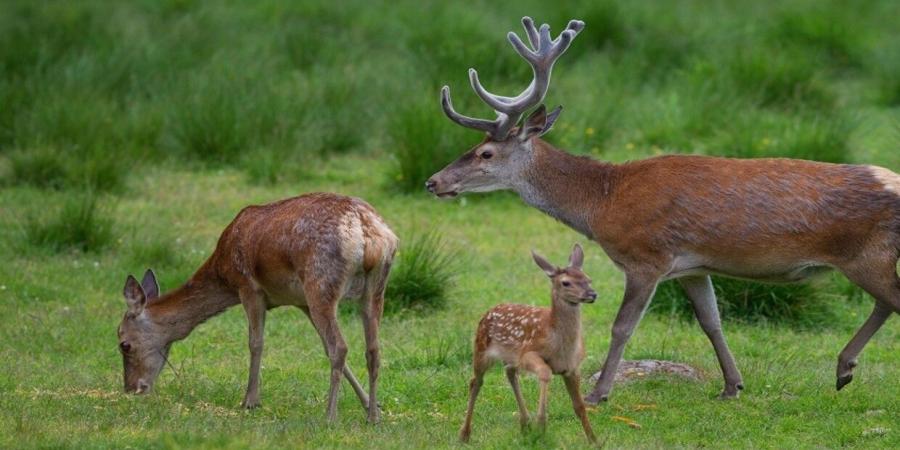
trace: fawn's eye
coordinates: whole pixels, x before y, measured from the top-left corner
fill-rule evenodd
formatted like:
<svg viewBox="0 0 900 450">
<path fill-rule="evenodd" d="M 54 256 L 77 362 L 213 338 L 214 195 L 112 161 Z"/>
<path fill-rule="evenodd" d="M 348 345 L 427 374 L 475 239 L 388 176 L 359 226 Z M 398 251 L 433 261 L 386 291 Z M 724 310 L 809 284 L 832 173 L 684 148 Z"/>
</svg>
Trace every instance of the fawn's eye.
<svg viewBox="0 0 900 450">
<path fill-rule="evenodd" d="M 122 341 L 119 345 L 120 349 L 123 353 L 128 353 L 131 349 L 131 345 L 126 341 Z"/>
<path fill-rule="evenodd" d="M 562 281 L 562 283 L 561 283 L 564 287 L 568 287 L 572 285 L 571 284 L 569 281 Z"/>
<path fill-rule="evenodd" d="M 488 159 L 492 158 L 493 154 L 491 151 L 487 150 L 481 153 L 481 158 L 484 159 Z"/>
</svg>

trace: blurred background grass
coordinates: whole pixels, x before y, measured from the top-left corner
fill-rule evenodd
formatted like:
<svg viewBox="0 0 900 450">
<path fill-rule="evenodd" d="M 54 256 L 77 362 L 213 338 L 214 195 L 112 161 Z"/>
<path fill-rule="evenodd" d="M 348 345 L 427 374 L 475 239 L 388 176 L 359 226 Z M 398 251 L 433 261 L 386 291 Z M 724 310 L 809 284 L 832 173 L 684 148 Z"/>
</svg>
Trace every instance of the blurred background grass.
<svg viewBox="0 0 900 450">
<path fill-rule="evenodd" d="M 470 330 L 485 307 L 507 300 L 544 304 L 548 287 L 526 257 L 530 247 L 561 257 L 581 237 L 502 192 L 437 204 L 422 189 L 425 179 L 480 139 L 447 120 L 439 110 L 439 87 L 449 83 L 457 110 L 472 116 L 493 117 L 469 88 L 465 69 L 475 66 L 489 90 L 515 94 L 526 87 L 531 73 L 504 39 L 526 13 L 558 32 L 571 17 L 586 20 L 587 27 L 557 66 L 546 102 L 566 108 L 548 140 L 569 151 L 616 163 L 670 152 L 747 157 L 792 157 L 900 168 L 900 10 L 893 0 L 837 1 L 624 1 L 416 2 L 408 0 L 323 2 L 147 0 L 124 2 L 0 1 L 0 259 L 0 306 L 9 372 L 0 374 L 0 387 L 15 395 L 0 396 L 2 426 L 43 446 L 89 430 L 109 431 L 117 437 L 87 433 L 81 442 L 96 445 L 147 443 L 174 427 L 181 433 L 169 445 L 196 443 L 198 430 L 218 430 L 224 443 L 245 432 L 220 419 L 239 399 L 246 356 L 242 312 L 233 310 L 173 351 L 173 360 L 189 363 L 192 375 L 174 379 L 167 369 L 159 397 L 140 404 L 102 397 L 70 401 L 66 389 L 118 389 L 119 369 L 112 332 L 123 307 L 118 296 L 125 273 L 155 267 L 166 289 L 183 282 L 211 250 L 219 233 L 240 207 L 313 190 L 332 190 L 365 197 L 383 213 L 403 241 L 389 292 L 389 312 L 414 311 L 388 319 L 385 329 L 388 405 L 390 427 L 345 435 L 349 447 L 380 443 L 432 445 L 434 432 L 448 443 L 465 399 L 460 394 L 468 369 Z M 832 383 L 833 357 L 868 311 L 867 298 L 836 274 L 801 286 L 760 286 L 732 280 L 715 281 L 730 340 L 748 381 L 752 402 L 693 409 L 693 400 L 720 387 L 714 374 L 700 387 L 662 381 L 619 390 L 623 403 L 657 401 L 672 408 L 652 413 L 660 431 L 642 435 L 614 430 L 612 445 L 756 445 L 763 434 L 776 446 L 827 434 L 832 441 L 805 440 L 806 445 L 879 445 L 861 438 L 858 427 L 880 423 L 884 416 L 851 415 L 878 403 L 895 420 L 897 397 L 880 395 L 878 385 L 896 383 L 895 328 L 886 327 L 869 349 L 855 398 L 819 393 Z M 255 426 L 234 445 L 248 446 L 263 433 L 269 445 L 290 445 L 286 431 L 314 435 L 314 444 L 337 446 L 333 433 L 315 431 L 325 363 L 311 331 L 286 320 L 279 309 L 270 328 L 274 342 L 305 342 L 302 355 L 322 368 L 278 347 L 267 348 L 266 399 L 275 408 L 247 419 Z M 692 313 L 677 284 L 660 287 L 648 317 L 629 347 L 629 356 L 695 361 L 710 375 L 718 370 L 706 340 L 689 319 Z M 589 371 L 599 366 L 622 286 L 621 276 L 596 247 L 586 246 L 592 277 L 607 300 L 585 311 Z M 573 423 L 573 432 L 522 446 L 577 445 L 581 440 Z M 139 439 L 128 431 L 147 404 L 155 414 Z M 511 417 L 491 431 L 494 446 L 510 446 Z M 300 409 L 293 388 L 297 373 L 312 380 Z M 184 427 L 170 421 L 186 417 L 172 397 L 200 411 Z M 356 321 L 345 327 L 352 348 L 360 339 Z M 41 425 L 52 415 L 63 426 L 56 432 Z M 66 377 L 43 377 L 48 367 L 58 368 Z M 782 411 L 773 436 L 770 411 Z M 509 400 L 504 385 L 490 395 Z M 811 350 L 797 344 L 812 340 L 822 343 Z M 594 415 L 621 415 L 621 410 L 605 409 Z M 342 400 L 342 412 L 356 406 Z M 220 409 L 205 411 L 204 400 Z"/>
</svg>

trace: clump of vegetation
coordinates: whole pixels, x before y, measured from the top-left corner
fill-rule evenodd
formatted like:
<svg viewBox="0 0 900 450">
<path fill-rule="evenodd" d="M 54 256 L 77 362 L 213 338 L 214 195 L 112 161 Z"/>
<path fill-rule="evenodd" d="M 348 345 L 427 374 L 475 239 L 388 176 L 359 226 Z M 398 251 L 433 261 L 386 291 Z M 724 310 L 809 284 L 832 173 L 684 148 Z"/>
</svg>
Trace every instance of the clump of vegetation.
<svg viewBox="0 0 900 450">
<path fill-rule="evenodd" d="M 720 132 L 713 140 L 715 144 L 711 150 L 713 154 L 746 158 L 763 157 L 787 157 L 837 163 L 851 162 L 850 138 L 854 128 L 854 122 L 846 117 L 833 115 L 785 115 L 771 112 L 750 110 L 734 117 L 733 129 Z"/>
<path fill-rule="evenodd" d="M 842 312 L 848 299 L 857 300 L 862 297 L 862 291 L 836 276 L 828 276 L 805 283 L 787 284 L 767 284 L 714 276 L 713 282 L 721 315 L 724 320 L 748 323 L 768 323 L 783 324 L 803 328 L 833 327 L 845 322 Z M 693 307 L 676 280 L 661 283 L 648 310 L 654 313 L 673 316 L 690 321 L 694 316 Z"/>
<path fill-rule="evenodd" d="M 90 192 L 65 198 L 61 207 L 51 219 L 41 220 L 34 217 L 25 223 L 26 240 L 35 247 L 46 249 L 52 252 L 60 252 L 72 250 L 87 252 L 95 252 L 105 248 L 111 244 L 113 237 L 113 220 L 105 215 L 103 211 L 98 207 L 98 197 Z"/>
<path fill-rule="evenodd" d="M 435 95 L 432 102 L 418 101 L 402 107 L 393 114 L 392 123 L 388 130 L 391 147 L 396 164 L 389 183 L 406 192 L 417 192 L 422 190 L 425 182 L 432 175 L 461 154 L 478 140 L 476 133 L 453 124 L 442 114 Z"/>
<path fill-rule="evenodd" d="M 415 234 L 408 238 L 406 244 L 401 246 L 394 264 L 386 290 L 385 313 L 390 314 L 402 311 L 423 311 L 443 308 L 447 301 L 447 295 L 459 265 L 459 256 L 457 252 L 449 248 L 438 233 L 433 231 L 425 234 Z"/>
</svg>

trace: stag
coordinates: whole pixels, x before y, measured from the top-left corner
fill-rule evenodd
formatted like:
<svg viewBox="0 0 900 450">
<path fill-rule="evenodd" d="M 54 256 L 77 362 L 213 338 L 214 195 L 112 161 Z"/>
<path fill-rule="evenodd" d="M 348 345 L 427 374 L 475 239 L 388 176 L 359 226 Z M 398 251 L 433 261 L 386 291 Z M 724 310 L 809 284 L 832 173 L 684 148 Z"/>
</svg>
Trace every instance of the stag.
<svg viewBox="0 0 900 450">
<path fill-rule="evenodd" d="M 691 301 L 699 323 L 712 344 L 724 376 L 723 398 L 737 397 L 744 383 L 723 334 L 710 274 L 764 282 L 798 282 L 834 268 L 875 298 L 874 310 L 838 356 L 835 387 L 839 390 L 851 382 L 859 353 L 893 312 L 900 312 L 900 281 L 895 270 L 900 253 L 900 176 L 884 168 L 866 165 L 831 164 L 793 159 L 735 159 L 688 155 L 669 155 L 615 165 L 563 152 L 540 138 L 549 131 L 561 112 L 559 107 L 548 114 L 543 103 L 553 66 L 585 24 L 574 19 L 554 41 L 546 24 L 537 31 L 531 18 L 521 20 L 532 48 L 528 48 L 513 31 L 507 36 L 515 51 L 531 65 L 535 77 L 528 88 L 516 97 L 494 95 L 483 88 L 474 69 L 469 71 L 471 85 L 479 97 L 497 112 L 494 121 L 463 116 L 453 109 L 447 85 L 442 90 L 443 112 L 457 124 L 487 133 L 485 139 L 427 180 L 425 188 L 442 199 L 464 193 L 508 189 L 516 192 L 525 202 L 562 222 L 599 244 L 625 276 L 625 294 L 612 328 L 610 347 L 599 380 L 585 401 L 594 404 L 607 400 L 625 347 L 661 280 L 677 279 Z M 518 127 L 523 112 L 540 104 Z"/>
</svg>

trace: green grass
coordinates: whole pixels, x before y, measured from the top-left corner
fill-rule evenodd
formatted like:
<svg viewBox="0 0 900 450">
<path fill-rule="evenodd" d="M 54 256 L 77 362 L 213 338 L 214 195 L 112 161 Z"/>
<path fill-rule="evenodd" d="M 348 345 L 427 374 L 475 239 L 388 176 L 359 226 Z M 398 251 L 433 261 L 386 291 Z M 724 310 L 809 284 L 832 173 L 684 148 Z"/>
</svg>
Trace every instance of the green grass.
<svg viewBox="0 0 900 450">
<path fill-rule="evenodd" d="M 283 448 L 309 447 L 386 448 L 453 447 L 464 409 L 474 329 L 485 310 L 503 301 L 548 305 L 550 285 L 529 259 L 530 248 L 562 262 L 575 241 L 586 247 L 585 268 L 601 298 L 584 308 L 585 378 L 601 366 L 624 285 L 621 275 L 597 246 L 507 194 L 468 196 L 452 202 L 435 201 L 421 189 L 426 178 L 482 138 L 445 120 L 437 100 L 440 85 L 450 84 L 455 107 L 466 115 L 493 117 L 467 86 L 466 68 L 476 67 L 488 89 L 508 96 L 526 88 L 531 73 L 504 39 L 526 13 L 558 30 L 572 17 L 584 18 L 588 26 L 555 68 L 546 103 L 566 107 L 548 139 L 571 151 L 615 162 L 674 152 L 749 157 L 786 156 L 900 168 L 896 4 L 877 0 L 852 8 L 836 1 L 686 2 L 675 7 L 651 1 L 602 1 L 436 3 L 427 7 L 415 2 L 203 2 L 184 0 L 49 2 L 14 0 L 0 4 L 0 331 L 0 447 Z M 341 392 L 339 424 L 324 423 L 328 363 L 314 330 L 297 310 L 278 308 L 268 316 L 261 410 L 240 411 L 248 363 L 246 320 L 235 307 L 175 345 L 153 395 L 135 398 L 121 393 L 121 363 L 114 331 L 126 307 L 120 293 L 125 276 L 154 268 L 165 291 L 185 281 L 210 253 L 220 232 L 241 207 L 313 191 L 333 191 L 363 197 L 379 210 L 403 241 L 388 298 L 388 307 L 424 292 L 416 283 L 440 286 L 452 277 L 441 308 L 385 317 L 381 330 L 384 365 L 379 389 L 385 422 L 371 427 L 346 385 Z M 610 403 L 589 412 L 597 434 L 609 447 L 888 448 L 900 446 L 900 320 L 890 320 L 863 352 L 854 382 L 838 394 L 833 389 L 836 356 L 871 310 L 871 300 L 834 276 L 808 286 L 786 288 L 718 283 L 725 331 L 748 388 L 736 402 L 714 400 L 722 385 L 715 356 L 677 289 L 665 288 L 626 348 L 626 357 L 671 359 L 697 366 L 705 377 L 699 383 L 653 378 L 617 386 Z M 519 436 L 513 397 L 499 368 L 489 373 L 476 410 L 473 446 L 492 448 L 583 447 L 585 442 L 560 381 L 553 380 L 548 434 Z M 365 372 L 362 329 L 356 316 L 340 316 L 356 374 Z M 538 388 L 530 378 L 523 388 L 533 410 Z M 439 228 L 441 244 L 415 238 Z M 642 425 L 633 429 L 612 417 L 627 416 Z M 457 257 L 431 251 L 442 245 Z"/>
<path fill-rule="evenodd" d="M 406 310 L 425 312 L 446 307 L 447 297 L 456 273 L 460 270 L 461 264 L 457 251 L 448 248 L 438 232 L 432 231 L 427 233 L 409 235 L 400 251 L 390 277 L 385 296 L 392 301 L 385 304 L 385 313 L 388 314 Z"/>
</svg>

